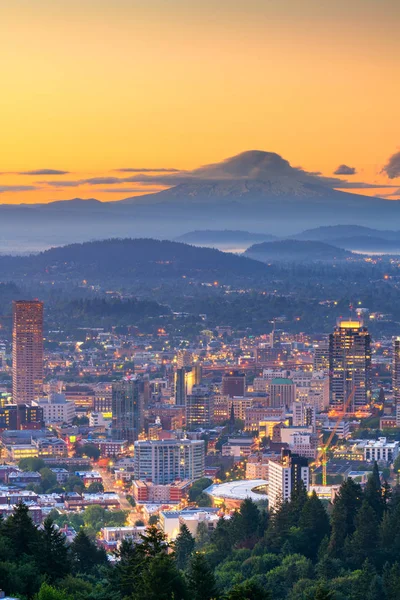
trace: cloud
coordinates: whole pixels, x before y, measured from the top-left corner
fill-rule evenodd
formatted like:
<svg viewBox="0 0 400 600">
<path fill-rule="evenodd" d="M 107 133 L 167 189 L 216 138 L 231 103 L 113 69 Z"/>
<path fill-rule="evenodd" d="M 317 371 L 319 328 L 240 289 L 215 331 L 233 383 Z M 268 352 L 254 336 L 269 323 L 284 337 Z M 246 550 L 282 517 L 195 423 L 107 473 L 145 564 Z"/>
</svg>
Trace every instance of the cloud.
<svg viewBox="0 0 400 600">
<path fill-rule="evenodd" d="M 400 195 L 400 188 L 397 189 L 392 191 L 384 194 L 377 195 L 376 197 L 389 198 L 393 197 L 398 196 Z"/>
<path fill-rule="evenodd" d="M 340 164 L 334 172 L 334 175 L 353 175 L 357 172 L 355 167 L 351 167 L 344 164 Z"/>
<path fill-rule="evenodd" d="M 69 173 L 69 171 L 50 169 L 36 169 L 38 170 L 26 171 L 19 172 L 16 174 L 23 175 L 64 175 Z"/>
<path fill-rule="evenodd" d="M 156 169 L 148 168 L 121 168 L 117 169 L 114 169 L 115 172 L 126 173 L 177 173 L 181 171 L 179 169 L 171 168 L 154 168 Z"/>
<path fill-rule="evenodd" d="M 1 185 L 0 188 L 0 193 L 15 192 L 31 191 L 39 189 L 35 186 L 14 185 Z"/>
<path fill-rule="evenodd" d="M 391 179 L 395 179 L 394 178 L 400 177 L 400 152 L 397 152 L 390 157 L 386 165 L 383 167 L 382 172 L 387 174 L 386 175 Z"/>
<path fill-rule="evenodd" d="M 101 188 L 97 190 L 96 191 L 96 192 L 103 193 L 111 193 L 115 194 L 122 193 L 143 193 L 143 188 Z M 146 191 L 146 193 L 150 193 L 150 191 Z M 155 190 L 153 191 L 157 191 L 159 190 Z"/>
<path fill-rule="evenodd" d="M 139 184 L 143 186 L 157 186 L 172 187 L 182 184 L 208 183 L 213 184 L 228 181 L 255 181 L 263 184 L 274 185 L 281 181 L 285 184 L 309 186 L 322 186 L 328 189 L 369 189 L 390 188 L 396 186 L 373 183 L 348 181 L 337 177 L 324 177 L 318 172 L 309 172 L 300 167 L 292 167 L 289 162 L 277 153 L 254 150 L 245 152 L 217 163 L 206 165 L 190 171 L 160 169 L 156 171 L 148 169 L 127 170 L 118 170 L 125 172 L 134 172 L 134 175 L 127 177 L 95 177 L 77 180 L 55 180 L 38 182 L 53 187 L 76 187 L 86 185 L 92 186 L 105 185 L 110 186 L 126 184 Z M 348 170 L 353 168 L 345 166 Z"/>
</svg>

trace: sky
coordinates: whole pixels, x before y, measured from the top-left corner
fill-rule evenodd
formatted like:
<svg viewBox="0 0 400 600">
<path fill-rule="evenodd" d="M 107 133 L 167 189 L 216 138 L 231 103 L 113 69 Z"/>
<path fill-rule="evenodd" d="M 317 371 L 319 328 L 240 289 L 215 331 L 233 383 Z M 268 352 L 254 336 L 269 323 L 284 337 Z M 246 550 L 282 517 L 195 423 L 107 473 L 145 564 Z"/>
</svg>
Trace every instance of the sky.
<svg viewBox="0 0 400 600">
<path fill-rule="evenodd" d="M 398 198 L 395 192 L 400 188 L 400 126 L 399 109 L 400 87 L 400 4 L 399 0 L 94 0 L 3 0 L 0 4 L 0 203 L 32 203 L 80 197 L 109 201 L 162 189 L 155 170 L 140 181 L 139 170 L 164 169 L 191 170 L 205 164 L 217 162 L 244 151 L 257 149 L 278 153 L 295 166 L 331 177 L 341 164 L 342 177 L 384 187 L 362 188 L 362 193 Z M 120 169 L 135 169 L 128 174 Z"/>
</svg>

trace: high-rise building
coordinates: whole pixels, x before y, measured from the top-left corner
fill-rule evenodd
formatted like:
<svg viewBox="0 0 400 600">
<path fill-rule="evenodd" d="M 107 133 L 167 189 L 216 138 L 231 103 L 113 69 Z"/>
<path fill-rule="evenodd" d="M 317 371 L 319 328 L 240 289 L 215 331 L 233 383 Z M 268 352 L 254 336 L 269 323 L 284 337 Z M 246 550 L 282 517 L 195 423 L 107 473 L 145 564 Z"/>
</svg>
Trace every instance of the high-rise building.
<svg viewBox="0 0 400 600">
<path fill-rule="evenodd" d="M 112 389 L 112 420 L 111 435 L 114 440 L 126 440 L 131 444 L 138 439 L 139 434 L 143 428 L 143 395 L 141 392 L 141 381 L 138 379 L 127 379 L 113 384 Z"/>
<path fill-rule="evenodd" d="M 189 367 L 192 365 L 193 360 L 193 356 L 191 352 L 187 350 L 178 350 L 177 355 L 177 366 L 178 368 Z"/>
<path fill-rule="evenodd" d="M 246 378 L 245 374 L 238 371 L 231 371 L 223 375 L 222 382 L 222 395 L 231 397 L 238 396 L 244 396 L 246 391 Z"/>
<path fill-rule="evenodd" d="M 186 402 L 187 390 L 186 379 L 187 371 L 185 367 L 181 367 L 176 370 L 174 379 L 175 385 L 175 404 L 179 406 L 185 406 Z"/>
<path fill-rule="evenodd" d="M 186 426 L 188 429 L 192 428 L 209 426 L 213 419 L 213 396 L 208 386 L 200 385 L 193 386 L 192 393 L 186 397 Z"/>
<path fill-rule="evenodd" d="M 279 377 L 272 380 L 270 386 L 270 407 L 285 407 L 290 410 L 292 406 L 296 399 L 296 385 L 292 379 Z"/>
<path fill-rule="evenodd" d="M 344 320 L 339 319 L 334 331 L 329 337 L 329 364 L 330 386 L 330 405 L 337 410 L 342 410 L 346 408 L 346 412 L 353 412 L 356 407 L 362 406 L 370 401 L 371 391 L 371 340 L 367 329 L 360 321 Z M 345 407 L 349 397 L 353 393 L 351 404 Z"/>
<path fill-rule="evenodd" d="M 323 340 L 313 346 L 313 371 L 329 371 L 329 340 Z"/>
<path fill-rule="evenodd" d="M 43 395 L 43 302 L 35 301 L 13 301 L 13 401 L 18 404 L 30 404 Z"/>
<path fill-rule="evenodd" d="M 273 510 L 278 507 L 280 502 L 290 501 L 292 496 L 303 484 L 307 492 L 309 490 L 310 478 L 308 463 L 307 458 L 292 454 L 290 450 L 283 450 L 281 458 L 277 460 L 270 459 L 268 465 L 268 472 L 269 488 L 268 495 L 269 509 Z"/>
<path fill-rule="evenodd" d="M 94 404 L 93 408 L 94 412 L 103 414 L 112 412 L 112 384 L 108 382 L 99 382 L 94 388 Z"/>
<path fill-rule="evenodd" d="M 393 338 L 392 359 L 392 380 L 393 396 L 395 404 L 396 416 L 396 426 L 399 427 L 400 425 L 400 336 L 398 336 Z"/>
<path fill-rule="evenodd" d="M 156 484 L 166 485 L 178 480 L 195 480 L 204 476 L 205 460 L 205 444 L 203 440 L 172 440 L 144 441 L 135 441 L 134 464 L 134 468 L 135 480 L 151 481 Z"/>
</svg>

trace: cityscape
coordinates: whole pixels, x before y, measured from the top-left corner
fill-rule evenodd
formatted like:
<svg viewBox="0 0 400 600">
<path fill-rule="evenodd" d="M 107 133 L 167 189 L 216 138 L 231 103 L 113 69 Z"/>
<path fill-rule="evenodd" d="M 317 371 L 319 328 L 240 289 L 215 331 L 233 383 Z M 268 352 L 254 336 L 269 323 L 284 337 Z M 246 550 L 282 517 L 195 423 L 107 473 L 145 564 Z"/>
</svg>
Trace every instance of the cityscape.
<svg viewBox="0 0 400 600">
<path fill-rule="evenodd" d="M 400 0 L 95 0 L 16 0 L 0 3 L 1 92 L 0 113 L 0 600 L 400 600 Z"/>
</svg>

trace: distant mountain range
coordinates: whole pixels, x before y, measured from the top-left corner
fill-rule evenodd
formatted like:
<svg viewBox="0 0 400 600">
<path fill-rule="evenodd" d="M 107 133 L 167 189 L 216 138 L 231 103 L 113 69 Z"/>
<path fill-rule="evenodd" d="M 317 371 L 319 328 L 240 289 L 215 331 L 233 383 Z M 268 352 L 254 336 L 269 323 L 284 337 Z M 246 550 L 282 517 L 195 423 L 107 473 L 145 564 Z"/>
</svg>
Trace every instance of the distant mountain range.
<svg viewBox="0 0 400 600">
<path fill-rule="evenodd" d="M 333 233 L 327 231 L 331 225 L 348 227 L 387 228 L 400 220 L 400 203 L 336 190 L 341 186 L 357 185 L 335 179 L 330 179 L 293 167 L 279 155 L 269 152 L 249 151 L 222 162 L 189 172 L 181 172 L 164 177 L 163 183 L 172 187 L 158 193 L 129 198 L 116 202 L 100 202 L 95 199 L 83 200 L 78 198 L 38 205 L 0 205 L 0 251 L 24 252 L 56 245 L 113 237 L 132 237 L 145 236 L 161 239 L 173 239 L 192 230 L 231 230 L 252 231 L 256 234 L 280 237 L 292 236 L 302 230 L 308 230 L 301 236 L 310 235 L 310 228 L 323 227 L 327 236 Z M 351 237 L 338 231 L 335 238 L 324 237 L 326 241 Z M 367 236 L 386 239 L 383 235 L 375 233 Z M 357 236 L 366 234 L 357 230 Z"/>
</svg>

